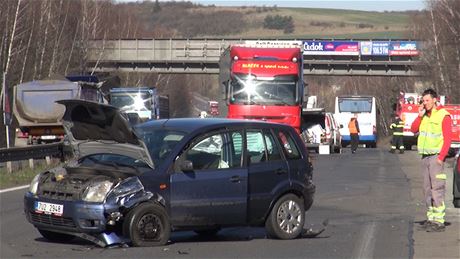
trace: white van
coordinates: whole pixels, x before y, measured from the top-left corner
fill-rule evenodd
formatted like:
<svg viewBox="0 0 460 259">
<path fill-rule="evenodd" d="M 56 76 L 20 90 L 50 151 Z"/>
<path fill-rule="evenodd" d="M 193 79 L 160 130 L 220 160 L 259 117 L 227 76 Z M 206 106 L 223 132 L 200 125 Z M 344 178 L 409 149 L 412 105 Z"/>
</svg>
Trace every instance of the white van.
<svg viewBox="0 0 460 259">
<path fill-rule="evenodd" d="M 331 154 L 333 152 L 340 153 L 342 145 L 341 144 L 341 138 L 338 124 L 335 119 L 333 114 L 329 112 L 325 112 L 325 108 L 304 108 L 302 112 L 301 136 L 308 149 L 313 149 L 319 153 L 319 145 L 329 145 Z"/>
</svg>

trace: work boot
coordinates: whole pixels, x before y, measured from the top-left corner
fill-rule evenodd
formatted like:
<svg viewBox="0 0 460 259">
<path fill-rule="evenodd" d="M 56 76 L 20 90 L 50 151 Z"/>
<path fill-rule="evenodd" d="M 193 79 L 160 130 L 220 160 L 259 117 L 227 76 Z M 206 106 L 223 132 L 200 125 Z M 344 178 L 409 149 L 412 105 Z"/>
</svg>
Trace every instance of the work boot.
<svg viewBox="0 0 460 259">
<path fill-rule="evenodd" d="M 425 231 L 429 228 L 430 228 L 432 224 L 435 224 L 431 221 L 427 220 L 426 219 L 423 223 L 417 226 L 417 230 Z"/>
<path fill-rule="evenodd" d="M 442 223 L 434 222 L 428 227 L 427 227 L 426 231 L 429 232 L 444 232 L 445 230 L 445 225 Z"/>
<path fill-rule="evenodd" d="M 403 154 L 404 152 L 403 148 L 402 150 L 401 148 L 399 151 L 400 154 Z"/>
<path fill-rule="evenodd" d="M 392 149 L 388 152 L 393 153 L 395 153 L 395 151 L 396 150 Z"/>
</svg>

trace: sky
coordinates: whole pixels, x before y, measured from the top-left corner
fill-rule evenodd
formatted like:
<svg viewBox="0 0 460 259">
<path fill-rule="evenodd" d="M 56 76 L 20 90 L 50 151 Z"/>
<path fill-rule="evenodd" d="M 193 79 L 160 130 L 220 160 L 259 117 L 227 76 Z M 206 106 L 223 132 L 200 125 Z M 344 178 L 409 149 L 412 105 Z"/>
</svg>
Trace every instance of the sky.
<svg viewBox="0 0 460 259">
<path fill-rule="evenodd" d="M 199 3 L 204 5 L 229 6 L 264 6 L 262 5 L 271 6 L 276 5 L 279 7 L 294 7 L 317 8 L 347 9 L 369 11 L 377 11 L 381 12 L 386 11 L 396 11 L 417 10 L 421 10 L 425 8 L 425 0 L 253 0 L 249 1 L 233 0 L 235 1 L 227 0 L 189 0 L 190 2 Z M 180 0 L 176 0 L 176 2 L 180 2 Z"/>
</svg>

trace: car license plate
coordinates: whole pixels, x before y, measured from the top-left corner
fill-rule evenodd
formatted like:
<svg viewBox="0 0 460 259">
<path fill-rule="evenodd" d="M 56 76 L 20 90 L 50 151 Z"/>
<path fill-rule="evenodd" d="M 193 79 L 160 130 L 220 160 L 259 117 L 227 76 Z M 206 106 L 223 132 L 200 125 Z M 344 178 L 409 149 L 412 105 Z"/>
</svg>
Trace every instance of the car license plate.
<svg viewBox="0 0 460 259">
<path fill-rule="evenodd" d="M 64 206 L 59 204 L 48 203 L 44 202 L 35 202 L 35 211 L 39 213 L 52 214 L 58 216 L 62 216 Z"/>
</svg>

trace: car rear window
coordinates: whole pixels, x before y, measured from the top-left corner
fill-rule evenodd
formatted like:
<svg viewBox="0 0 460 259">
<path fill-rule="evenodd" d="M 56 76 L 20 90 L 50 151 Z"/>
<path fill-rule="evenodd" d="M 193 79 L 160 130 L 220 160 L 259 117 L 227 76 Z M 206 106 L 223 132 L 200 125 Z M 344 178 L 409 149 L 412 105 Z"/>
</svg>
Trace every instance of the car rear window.
<svg viewBox="0 0 460 259">
<path fill-rule="evenodd" d="M 276 133 L 281 144 L 283 151 L 284 155 L 285 153 L 286 158 L 290 160 L 301 159 L 300 151 L 299 150 L 296 145 L 294 140 L 291 135 L 287 132 L 281 130 Z"/>
</svg>

